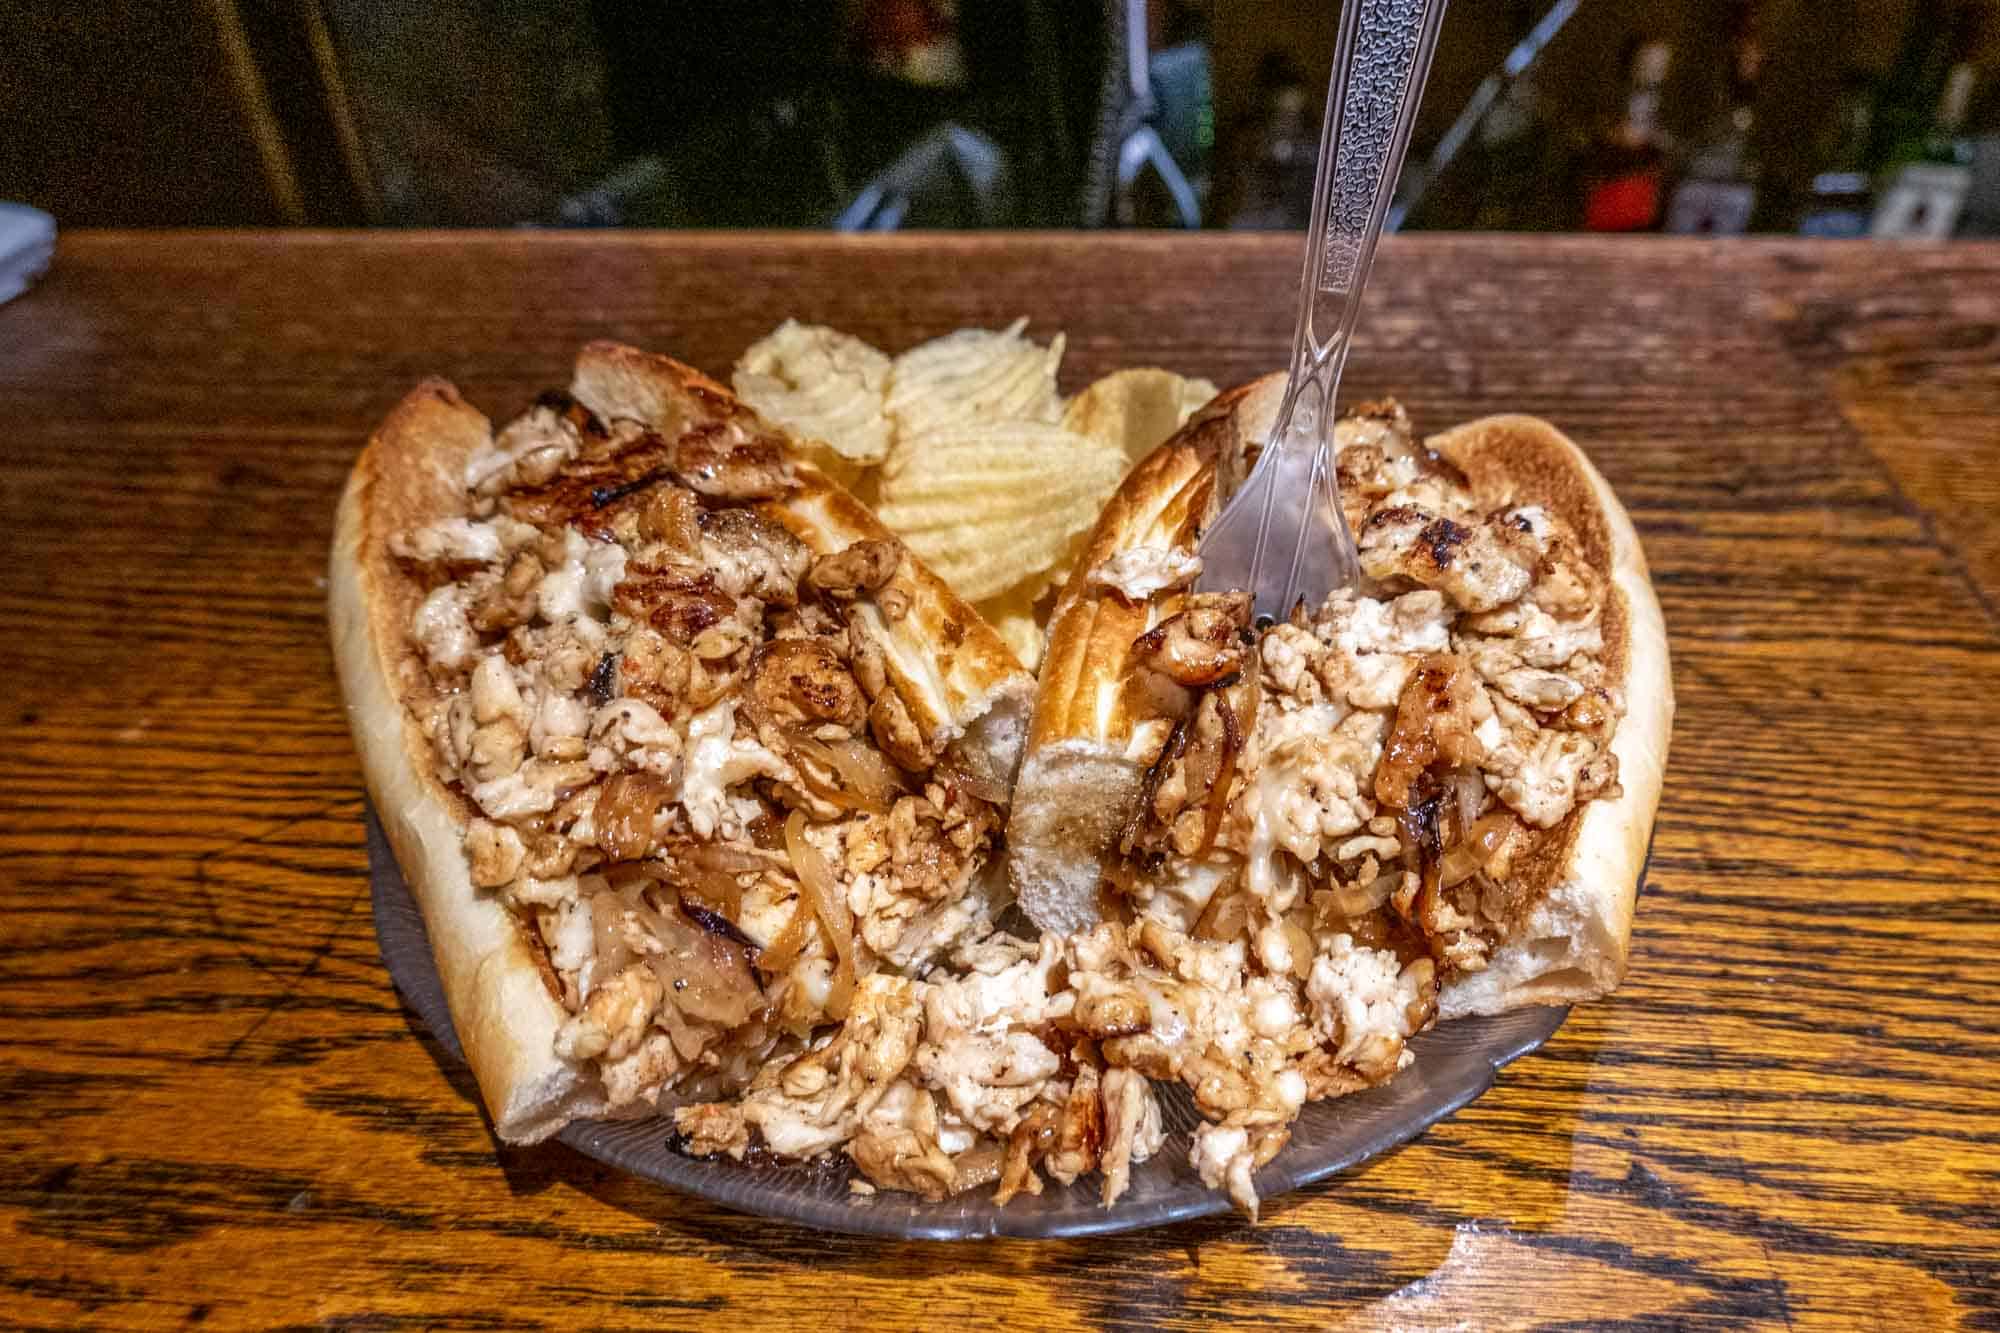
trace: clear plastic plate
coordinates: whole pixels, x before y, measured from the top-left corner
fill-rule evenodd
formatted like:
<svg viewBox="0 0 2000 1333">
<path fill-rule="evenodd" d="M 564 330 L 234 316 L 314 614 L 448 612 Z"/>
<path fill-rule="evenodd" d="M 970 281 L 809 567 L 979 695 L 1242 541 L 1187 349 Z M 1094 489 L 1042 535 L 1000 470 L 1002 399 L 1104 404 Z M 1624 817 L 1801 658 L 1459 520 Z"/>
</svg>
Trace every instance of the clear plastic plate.
<svg viewBox="0 0 2000 1333">
<path fill-rule="evenodd" d="M 1108 1209 L 1098 1203 L 1099 1178 L 1086 1175 L 1069 1188 L 1047 1180 L 1043 1193 L 995 1206 L 986 1187 L 935 1203 L 897 1192 L 857 1197 L 847 1187 L 852 1172 L 844 1157 L 807 1165 L 753 1165 L 691 1158 L 672 1150 L 672 1125 L 664 1119 L 573 1123 L 560 1133 L 560 1141 L 596 1160 L 732 1209 L 834 1231 L 950 1241 L 990 1236 L 1059 1237 L 1119 1232 L 1226 1212 L 1232 1207 L 1226 1196 L 1203 1185 L 1187 1161 L 1191 1129 L 1199 1119 L 1183 1089 L 1161 1087 L 1169 1137 L 1165 1150 L 1132 1170 L 1130 1190 Z M 1540 1047 L 1563 1024 L 1568 1008 L 1549 1007 L 1446 1023 L 1414 1040 L 1415 1062 L 1386 1085 L 1344 1098 L 1308 1104 L 1295 1126 L 1290 1144 L 1256 1176 L 1257 1191 L 1267 1201 L 1400 1146 L 1490 1088 L 1500 1067 Z M 374 917 L 380 950 L 399 991 L 453 1059 L 463 1059 L 418 910 L 371 809 L 367 823 Z"/>
</svg>

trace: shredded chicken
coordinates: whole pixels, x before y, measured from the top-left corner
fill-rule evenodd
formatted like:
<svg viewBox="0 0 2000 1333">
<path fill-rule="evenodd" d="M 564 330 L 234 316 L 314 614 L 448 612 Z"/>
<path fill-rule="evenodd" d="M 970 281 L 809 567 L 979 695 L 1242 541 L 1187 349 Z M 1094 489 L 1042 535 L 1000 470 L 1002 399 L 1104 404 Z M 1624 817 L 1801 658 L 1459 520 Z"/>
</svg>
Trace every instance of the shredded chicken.
<svg viewBox="0 0 2000 1333">
<path fill-rule="evenodd" d="M 1376 510 L 1363 522 L 1357 535 L 1362 573 L 1385 584 L 1401 580 L 1445 592 L 1456 606 L 1468 611 L 1489 611 L 1519 598 L 1529 588 L 1539 553 L 1517 528 L 1503 521 L 1462 522 L 1409 504 Z"/>
<path fill-rule="evenodd" d="M 583 435 L 567 415 L 568 402 L 553 398 L 539 404 L 500 432 L 489 447 L 474 452 L 466 465 L 465 486 L 476 496 L 491 497 L 517 487 L 536 486 L 549 481 L 580 449 Z"/>
<path fill-rule="evenodd" d="M 692 1138 L 725 1151 L 764 1131 L 811 1152 L 848 1143 L 869 1107 L 856 1104 L 824 1146 L 812 1147 L 786 1109 L 817 1057 L 840 1058 L 828 1036 L 851 1029 L 863 1069 L 877 1072 L 900 1030 L 914 1053 L 921 999 L 904 976 L 992 925 L 992 894 L 971 882 L 996 846 L 999 820 L 990 806 L 947 787 L 900 790 L 937 760 L 943 742 L 913 723 L 880 650 L 849 612 L 856 596 L 885 597 L 903 554 L 896 542 L 866 542 L 819 557 L 754 503 L 793 484 L 780 445 L 751 414 L 715 402 L 668 439 L 633 421 L 601 421 L 566 395 L 548 395 L 468 460 L 465 511 L 393 537 L 389 548 L 430 587 L 410 623 L 410 640 L 428 672 L 433 697 L 418 706 L 444 777 L 473 807 L 464 846 L 474 884 L 513 909 L 546 950 L 549 983 L 571 1013 L 555 1041 L 559 1056 L 594 1068 L 615 1111 L 642 1109 L 678 1086 L 731 1095 L 791 1059 L 793 1087 L 756 1086 L 745 1118 L 712 1115 Z M 821 898 L 772 836 L 794 811 L 809 819 L 807 840 L 841 867 Z M 885 853 L 866 873 L 845 870 L 841 848 L 864 825 Z M 837 743 L 848 768 L 808 767 L 794 747 Z M 856 772 L 893 786 L 880 806 L 843 788 Z"/>
<path fill-rule="evenodd" d="M 755 500 L 783 493 L 792 483 L 791 472 L 775 437 L 748 434 L 731 426 L 699 427 L 681 440 L 675 454 L 675 468 L 689 488 L 702 495 L 728 500 Z"/>
<path fill-rule="evenodd" d="M 1129 1069 L 1113 1068 L 1104 1072 L 1102 1083 L 1102 1119 L 1105 1125 L 1105 1145 L 1100 1165 L 1103 1176 L 1102 1200 L 1107 1207 L 1128 1189 L 1131 1166 L 1147 1161 L 1164 1146 L 1166 1137 L 1158 1100 L 1147 1078 Z"/>
<path fill-rule="evenodd" d="M 1122 1072 L 1184 1082 L 1203 1116 L 1189 1153 L 1193 1170 L 1255 1213 L 1254 1171 L 1282 1146 L 1300 1104 L 1381 1083 L 1410 1061 L 1409 1040 L 1433 1020 L 1439 984 L 1451 974 L 1481 969 L 1524 909 L 1507 871 L 1542 829 L 1556 828 L 1583 803 L 1617 791 L 1617 757 L 1609 748 L 1623 704 L 1602 670 L 1604 577 L 1581 559 L 1578 539 L 1549 511 L 1473 493 L 1461 474 L 1415 442 L 1402 411 L 1389 403 L 1340 423 L 1342 499 L 1361 546 L 1363 581 L 1263 632 L 1246 664 L 1218 602 L 1196 599 L 1134 644 L 1135 671 L 1169 679 L 1185 696 L 1159 695 L 1172 722 L 1119 845 L 1127 863 L 1107 880 L 1138 919 L 1072 939 L 1073 1026 L 1092 1037 L 1110 1078 Z M 1202 725 L 1225 703 L 1248 719 L 1216 838 L 1200 839 Z"/>
<path fill-rule="evenodd" d="M 996 1132 L 1008 1129 L 1051 1078 L 1060 1072 L 1060 1058 L 1034 1032 L 1068 1013 L 1071 996 L 1051 997 L 1052 973 L 1063 957 L 1054 937 L 1045 937 L 1034 955 L 1023 945 L 1002 937 L 959 957 L 964 975 L 931 983 L 925 989 L 925 1039 L 917 1054 L 917 1067 L 926 1086 L 939 1090 L 962 1122 L 982 1131 Z"/>
<path fill-rule="evenodd" d="M 1251 606 L 1247 593 L 1199 593 L 1188 597 L 1182 611 L 1147 633 L 1135 644 L 1135 654 L 1141 663 L 1157 670 L 1181 686 L 1203 686 L 1212 684 L 1240 670 L 1246 657 L 1245 645 Z"/>
<path fill-rule="evenodd" d="M 806 547 L 780 525 L 750 509 L 720 509 L 701 512 L 701 565 L 714 575 L 716 586 L 735 597 L 753 597 L 767 605 L 790 606 L 798 601 L 798 586 L 812 559 Z"/>
<path fill-rule="evenodd" d="M 835 597 L 850 598 L 878 591 L 896 574 L 901 562 L 903 552 L 899 542 L 865 539 L 855 543 L 844 550 L 815 558 L 809 572 L 810 581 L 817 588 Z"/>
<path fill-rule="evenodd" d="M 1106 1206 L 1168 1142 L 1157 1083 L 1180 1083 L 1201 1116 L 1187 1151 L 1192 1170 L 1255 1216 L 1255 1172 L 1281 1150 L 1304 1103 L 1376 1085 L 1405 1066 L 1449 976 L 1483 967 L 1522 909 L 1507 868 L 1583 804 L 1619 790 L 1613 739 L 1624 701 L 1602 665 L 1606 583 L 1557 516 L 1482 494 L 1416 440 L 1400 406 L 1372 403 L 1338 426 L 1341 498 L 1360 542 L 1364 580 L 1258 634 L 1246 594 L 1193 593 L 1133 646 L 1136 669 L 1167 715 L 1144 748 L 1149 770 L 1106 888 L 1127 898 L 1123 914 L 1084 933 L 1024 940 L 1000 931 L 991 864 L 1006 797 L 947 756 L 947 738 L 918 724 L 873 626 L 908 610 L 902 545 L 874 540 L 818 556 L 753 504 L 793 484 L 781 448 L 750 414 L 718 407 L 670 439 L 550 395 L 468 462 L 466 512 L 400 535 L 390 548 L 429 588 L 409 626 L 434 696 L 420 711 L 443 775 L 473 807 L 463 844 L 473 884 L 512 908 L 541 943 L 566 1010 L 555 1051 L 595 1072 L 616 1112 L 671 1102 L 681 1149 L 699 1156 L 846 1157 L 857 1195 L 895 1189 L 935 1199 L 990 1186 L 1000 1201 L 1095 1174 Z M 1200 561 L 1183 550 L 1143 547 L 1113 556 L 1089 575 L 1136 603 L 1193 582 Z"/>
</svg>

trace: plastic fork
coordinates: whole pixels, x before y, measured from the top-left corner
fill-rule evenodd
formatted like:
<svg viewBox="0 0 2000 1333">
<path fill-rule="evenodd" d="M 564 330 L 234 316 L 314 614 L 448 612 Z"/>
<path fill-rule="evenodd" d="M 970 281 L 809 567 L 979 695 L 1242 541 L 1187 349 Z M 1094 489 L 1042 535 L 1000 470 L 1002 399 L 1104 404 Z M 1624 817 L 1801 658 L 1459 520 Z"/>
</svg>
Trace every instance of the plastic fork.
<svg viewBox="0 0 2000 1333">
<path fill-rule="evenodd" d="M 1289 378 L 1278 415 L 1254 469 L 1201 543 L 1203 570 L 1196 585 L 1204 591 L 1249 590 L 1259 621 L 1282 619 L 1302 600 L 1313 607 L 1360 576 L 1355 543 L 1339 504 L 1331 447 L 1338 385 L 1376 245 L 1389 208 L 1434 48 L 1446 0 L 1345 0 L 1322 133 Z"/>
</svg>

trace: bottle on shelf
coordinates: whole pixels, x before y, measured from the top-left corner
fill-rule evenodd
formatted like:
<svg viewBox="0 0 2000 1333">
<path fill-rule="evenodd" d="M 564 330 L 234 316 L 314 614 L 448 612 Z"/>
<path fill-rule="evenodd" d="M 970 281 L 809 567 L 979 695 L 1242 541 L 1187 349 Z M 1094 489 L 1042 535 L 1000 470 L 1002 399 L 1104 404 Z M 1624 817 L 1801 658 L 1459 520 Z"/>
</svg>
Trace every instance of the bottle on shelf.
<svg viewBox="0 0 2000 1333">
<path fill-rule="evenodd" d="M 1956 233 L 1962 237 L 2000 238 L 2000 132 L 1990 131 L 1973 138 L 1972 182 Z"/>
<path fill-rule="evenodd" d="M 1664 42 L 1650 38 L 1634 44 L 1628 66 L 1627 94 L 1622 114 L 1592 139 L 1577 170 L 1581 185 L 1581 223 L 1586 230 L 1605 232 L 1651 231 L 1659 224 L 1668 145 L 1659 117 L 1661 91 L 1671 60 L 1671 48 Z"/>
<path fill-rule="evenodd" d="M 1826 238 L 1852 238 L 1867 235 L 1873 197 L 1870 151 L 1874 100 L 1867 76 L 1855 70 L 1844 80 L 1833 132 L 1819 158 L 1819 168 L 1809 182 L 1796 225 L 1798 234 Z"/>
<path fill-rule="evenodd" d="M 1739 9 L 1730 40 L 1730 64 L 1723 109 L 1700 133 L 1689 156 L 1687 169 L 1670 197 L 1664 230 L 1679 234 L 1740 234 L 1748 230 L 1757 204 L 1760 167 L 1754 147 L 1755 107 L 1764 54 L 1749 7 Z"/>
<path fill-rule="evenodd" d="M 1911 0 L 1910 12 L 1894 62 L 1882 80 L 1873 118 L 1870 161 L 1878 166 L 1922 140 L 1932 125 L 1956 52 L 1967 48 L 1964 0 Z"/>
<path fill-rule="evenodd" d="M 1891 146 L 1880 199 L 1870 222 L 1869 235 L 1882 238 L 1943 238 L 1953 234 L 1971 184 L 1972 153 L 1970 140 L 1964 133 L 1966 115 L 1977 78 L 1977 68 L 1967 61 L 1951 67 L 1934 118 L 1924 131 Z"/>
</svg>

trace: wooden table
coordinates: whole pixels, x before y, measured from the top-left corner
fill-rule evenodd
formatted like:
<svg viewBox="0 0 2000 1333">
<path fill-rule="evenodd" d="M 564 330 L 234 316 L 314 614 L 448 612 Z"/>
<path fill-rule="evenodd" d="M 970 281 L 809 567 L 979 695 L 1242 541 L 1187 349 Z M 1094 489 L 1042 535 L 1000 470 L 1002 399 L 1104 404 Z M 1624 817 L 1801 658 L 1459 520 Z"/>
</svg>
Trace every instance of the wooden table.
<svg viewBox="0 0 2000 1333">
<path fill-rule="evenodd" d="M 0 310 L 0 700 L 5 910 L 0 916 L 0 1322 L 42 1324 L 605 1325 L 1196 1326 L 1232 1316 L 1321 1327 L 1542 1321 L 1996 1327 L 2000 1314 L 2000 534 L 2000 248 L 1411 237 L 1386 244 L 1347 387 L 1402 395 L 1426 427 L 1506 408 L 1546 414 L 1587 444 L 1638 520 L 1672 632 L 1680 712 L 1629 984 L 1412 1146 L 1240 1220 L 1079 1243 L 888 1244 L 815 1234 L 714 1210 L 605 1169 L 560 1147 L 496 1151 L 456 1070 L 400 1004 L 377 956 L 366 899 L 361 790 L 324 642 L 321 570 L 335 493 L 367 427 L 420 375 L 443 373 L 496 413 L 563 379 L 575 345 L 606 334 L 673 351 L 714 372 L 783 315 L 828 321 L 895 349 L 951 327 L 1031 316 L 1036 333 L 1068 330 L 1067 388 L 1121 364 L 1159 363 L 1231 382 L 1282 362 L 1297 241 L 1280 237 L 892 239 L 564 235 L 73 234 L 41 287 Z"/>
</svg>

